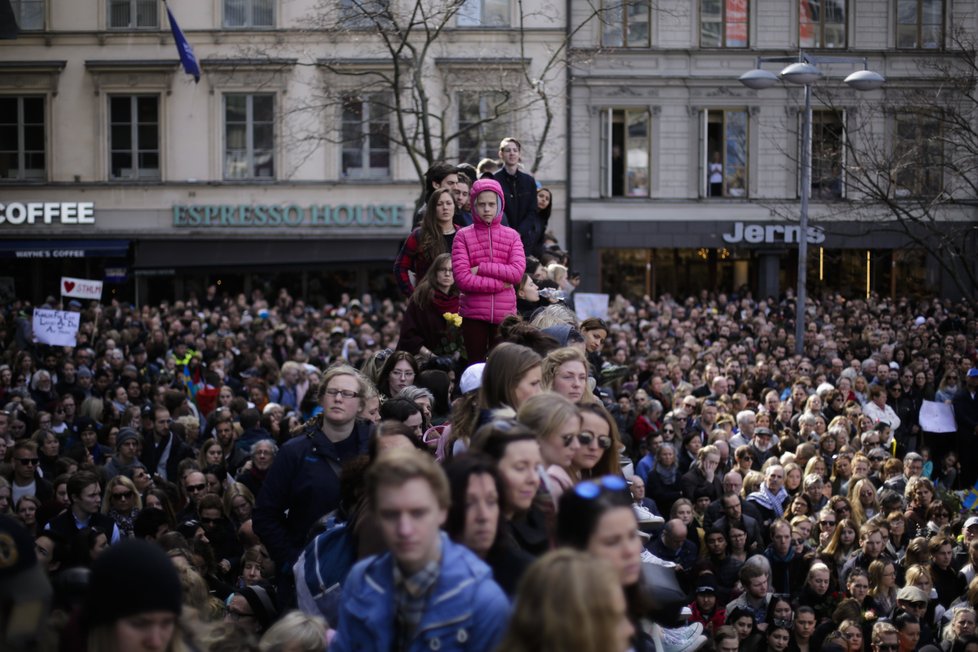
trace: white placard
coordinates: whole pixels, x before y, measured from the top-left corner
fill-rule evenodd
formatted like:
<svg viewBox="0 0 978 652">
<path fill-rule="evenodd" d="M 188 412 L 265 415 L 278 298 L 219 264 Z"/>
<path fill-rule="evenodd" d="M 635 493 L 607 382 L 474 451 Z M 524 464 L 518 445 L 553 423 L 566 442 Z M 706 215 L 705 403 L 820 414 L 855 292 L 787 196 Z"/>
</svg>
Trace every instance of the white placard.
<svg viewBox="0 0 978 652">
<path fill-rule="evenodd" d="M 33 326 L 34 341 L 56 346 L 75 346 L 80 320 L 80 314 L 76 312 L 39 309 L 34 309 L 32 324 Z"/>
<path fill-rule="evenodd" d="M 61 295 L 66 297 L 75 298 L 100 300 L 104 283 L 100 281 L 68 277 L 61 277 Z"/>
<path fill-rule="evenodd" d="M 935 433 L 951 433 L 957 431 L 956 422 L 951 404 L 924 400 L 919 413 L 919 423 L 922 430 L 926 432 Z"/>
<path fill-rule="evenodd" d="M 582 321 L 588 318 L 597 317 L 607 321 L 609 307 L 610 295 L 605 294 L 573 292 L 573 300 L 577 318 Z"/>
</svg>

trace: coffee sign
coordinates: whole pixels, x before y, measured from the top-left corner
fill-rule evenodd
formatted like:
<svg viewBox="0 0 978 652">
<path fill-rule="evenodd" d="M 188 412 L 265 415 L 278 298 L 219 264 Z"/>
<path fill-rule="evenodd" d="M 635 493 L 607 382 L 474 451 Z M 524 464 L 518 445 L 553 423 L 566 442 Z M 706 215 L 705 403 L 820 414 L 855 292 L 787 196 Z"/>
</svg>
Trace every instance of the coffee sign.
<svg viewBox="0 0 978 652">
<path fill-rule="evenodd" d="M 742 243 L 753 244 L 795 244 L 799 242 L 800 227 L 796 225 L 764 224 L 746 224 L 742 222 L 735 222 L 733 226 L 733 233 L 723 233 L 722 237 L 725 242 L 732 244 Z M 807 229 L 807 244 L 819 244 L 825 242 L 825 233 L 822 228 L 810 225 Z"/>
</svg>

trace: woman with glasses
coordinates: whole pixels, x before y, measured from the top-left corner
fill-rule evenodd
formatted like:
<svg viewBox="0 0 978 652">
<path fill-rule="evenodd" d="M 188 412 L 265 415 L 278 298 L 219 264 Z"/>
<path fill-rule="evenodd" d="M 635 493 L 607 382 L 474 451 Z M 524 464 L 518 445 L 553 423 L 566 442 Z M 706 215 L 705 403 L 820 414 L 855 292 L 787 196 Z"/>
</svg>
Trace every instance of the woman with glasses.
<svg viewBox="0 0 978 652">
<path fill-rule="evenodd" d="M 910 538 L 907 526 L 907 520 L 903 512 L 894 510 L 886 516 L 887 523 L 888 537 L 885 543 L 884 552 L 891 558 L 899 562 L 904 558 Z"/>
<path fill-rule="evenodd" d="M 846 619 L 839 626 L 837 631 L 841 634 L 846 643 L 845 652 L 864 652 L 864 636 L 861 624 L 858 621 Z"/>
<path fill-rule="evenodd" d="M 549 480 L 542 497 L 549 499 L 549 505 L 540 504 L 542 510 L 553 512 L 561 495 L 581 479 L 573 466 L 573 460 L 581 445 L 581 437 L 583 420 L 576 406 L 564 396 L 550 392 L 544 392 L 526 400 L 517 414 L 517 420 L 536 433 L 540 446 L 540 452 Z"/>
<path fill-rule="evenodd" d="M 323 409 L 321 413 L 306 423 L 296 436 L 284 443 L 265 473 L 260 493 L 254 510 L 254 529 L 278 567 L 294 564 L 305 545 L 308 533 L 316 520 L 337 508 L 340 500 L 340 471 L 343 464 L 367 452 L 374 425 L 357 419 L 368 382 L 351 366 L 339 365 L 330 368 L 323 376 L 315 398 Z M 259 468 L 263 462 L 257 459 L 252 464 Z M 268 439 L 255 445 L 274 444 Z"/>
<path fill-rule="evenodd" d="M 736 448 L 734 455 L 735 466 L 733 470 L 739 472 L 743 477 L 752 470 L 754 460 L 754 455 L 750 445 L 743 445 Z"/>
<path fill-rule="evenodd" d="M 950 403 L 952 399 L 959 389 L 960 385 L 959 381 L 960 377 L 959 373 L 955 368 L 951 368 L 942 377 L 935 392 L 934 399 L 936 402 Z"/>
<path fill-rule="evenodd" d="M 926 512 L 927 523 L 925 536 L 931 537 L 940 534 L 946 534 L 951 533 L 951 510 L 940 500 L 935 500 L 928 508 Z"/>
<path fill-rule="evenodd" d="M 419 370 L 417 363 L 412 355 L 406 351 L 401 350 L 394 352 L 387 357 L 378 375 L 377 390 L 386 398 L 391 398 L 395 396 L 405 387 L 412 385 Z"/>
<path fill-rule="evenodd" d="M 582 420 L 582 429 L 578 437 L 581 446 L 575 453 L 572 464 L 573 468 L 582 479 L 607 475 L 621 475 L 621 463 L 620 456 L 622 447 L 616 421 L 602 404 L 594 403 L 580 406 L 580 412 Z"/>
<path fill-rule="evenodd" d="M 107 481 L 101 506 L 102 513 L 113 519 L 119 529 L 120 535 L 124 538 L 133 537 L 133 525 L 135 520 L 142 508 L 142 500 L 133 482 L 127 477 L 123 475 L 118 475 Z"/>
<path fill-rule="evenodd" d="M 443 253 L 436 257 L 422 279 L 418 283 L 409 299 L 402 319 L 397 348 L 423 358 L 442 356 L 454 356 L 463 350 L 460 327 L 445 315 L 457 315 L 459 311 L 459 292 L 455 286 L 450 253 Z"/>
<path fill-rule="evenodd" d="M 852 508 L 851 518 L 860 526 L 864 523 L 879 514 L 881 510 L 875 484 L 868 478 L 863 478 L 853 485 L 849 496 Z"/>
</svg>

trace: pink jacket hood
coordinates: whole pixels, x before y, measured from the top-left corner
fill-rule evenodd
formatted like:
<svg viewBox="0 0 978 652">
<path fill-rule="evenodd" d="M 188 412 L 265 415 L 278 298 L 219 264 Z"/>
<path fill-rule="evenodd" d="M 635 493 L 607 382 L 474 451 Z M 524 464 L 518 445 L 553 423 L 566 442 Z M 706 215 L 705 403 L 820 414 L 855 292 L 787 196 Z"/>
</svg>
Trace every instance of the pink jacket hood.
<svg viewBox="0 0 978 652">
<path fill-rule="evenodd" d="M 472 208 L 473 222 L 482 222 L 481 218 L 476 214 L 475 207 L 476 200 L 479 194 L 485 191 L 489 191 L 494 192 L 497 196 L 497 212 L 493 222 L 494 225 L 500 223 L 505 207 L 505 201 L 503 191 L 500 184 L 495 179 L 481 179 L 474 182 L 471 188 L 470 193 Z"/>
</svg>

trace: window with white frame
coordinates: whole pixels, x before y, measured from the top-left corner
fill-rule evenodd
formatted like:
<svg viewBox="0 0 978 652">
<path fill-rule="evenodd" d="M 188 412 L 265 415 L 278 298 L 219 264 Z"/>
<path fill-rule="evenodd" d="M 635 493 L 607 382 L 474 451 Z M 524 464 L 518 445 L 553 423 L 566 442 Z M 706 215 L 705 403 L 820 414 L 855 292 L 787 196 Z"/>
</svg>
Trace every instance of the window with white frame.
<svg viewBox="0 0 978 652">
<path fill-rule="evenodd" d="M 937 196 L 943 189 L 943 171 L 944 159 L 941 121 L 938 116 L 921 112 L 897 112 L 894 117 L 894 145 L 891 160 L 891 178 L 896 187 L 895 196 L 899 198 Z"/>
<path fill-rule="evenodd" d="M 43 97 L 23 96 L 0 96 L 0 180 L 43 180 L 46 174 L 45 101 Z"/>
<path fill-rule="evenodd" d="M 845 155 L 845 116 L 842 110 L 817 110 L 812 112 L 812 138 L 811 199 L 829 201 L 843 199 L 846 193 L 844 173 Z M 801 145 L 799 141 L 799 162 L 801 159 Z"/>
<path fill-rule="evenodd" d="M 160 179 L 160 130 L 159 97 L 155 95 L 114 95 L 109 97 L 109 131 L 110 177 L 114 179 Z"/>
<path fill-rule="evenodd" d="M 498 154 L 498 146 L 502 139 L 512 134 L 512 114 L 508 109 L 510 94 L 502 91 L 462 91 L 457 94 L 458 113 L 457 117 L 459 133 L 458 138 L 459 160 L 476 166 L 482 158 L 495 158 Z"/>
<path fill-rule="evenodd" d="M 748 46 L 749 6 L 749 0 L 700 0 L 700 46 L 717 48 L 744 48 Z"/>
<path fill-rule="evenodd" d="M 154 0 L 109 0 L 108 9 L 108 27 L 115 29 L 142 29 L 155 28 L 159 26 L 159 3 Z"/>
<path fill-rule="evenodd" d="M 390 136 L 390 124 L 391 110 L 389 101 L 383 93 L 361 95 L 357 94 L 345 95 L 342 100 L 342 177 L 347 178 L 387 178 L 390 174 L 391 143 Z"/>
<path fill-rule="evenodd" d="M 650 47 L 651 6 L 649 0 L 604 0 L 602 7 L 602 46 L 607 47 L 628 47 L 645 48 Z"/>
<path fill-rule="evenodd" d="M 225 135 L 225 154 L 224 175 L 225 179 L 244 179 L 275 178 L 274 154 L 274 136 L 275 96 L 271 94 L 224 94 Z"/>
<path fill-rule="evenodd" d="M 802 48 L 846 48 L 846 0 L 800 0 L 799 9 L 799 41 Z"/>
<path fill-rule="evenodd" d="M 943 47 L 945 6 L 944 0 L 897 0 L 897 27 L 896 39 L 898 48 L 907 49 L 937 49 Z"/>
<path fill-rule="evenodd" d="M 706 183 L 705 196 L 741 198 L 748 196 L 748 133 L 749 119 L 748 112 L 743 109 L 710 109 L 703 111 L 703 131 L 705 136 L 703 140 L 703 178 Z"/>
<path fill-rule="evenodd" d="M 600 116 L 601 143 L 599 168 L 601 177 L 601 194 L 605 197 L 648 197 L 650 193 L 651 127 L 650 112 L 646 108 L 625 109 L 608 108 L 602 110 Z"/>
<path fill-rule="evenodd" d="M 25 31 L 44 30 L 44 17 L 45 9 L 44 0 L 10 0 L 11 7 L 13 11 L 14 17 L 20 30 Z"/>
<path fill-rule="evenodd" d="M 266 28 L 275 26 L 275 9 L 274 0 L 224 0 L 224 27 L 233 28 Z"/>
<path fill-rule="evenodd" d="M 456 16 L 457 26 L 462 27 L 502 27 L 510 25 L 510 0 L 464 0 Z"/>
</svg>

